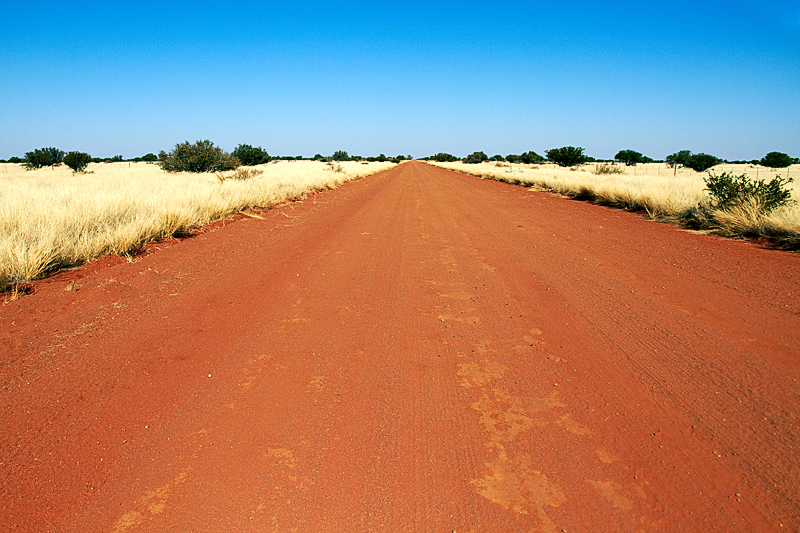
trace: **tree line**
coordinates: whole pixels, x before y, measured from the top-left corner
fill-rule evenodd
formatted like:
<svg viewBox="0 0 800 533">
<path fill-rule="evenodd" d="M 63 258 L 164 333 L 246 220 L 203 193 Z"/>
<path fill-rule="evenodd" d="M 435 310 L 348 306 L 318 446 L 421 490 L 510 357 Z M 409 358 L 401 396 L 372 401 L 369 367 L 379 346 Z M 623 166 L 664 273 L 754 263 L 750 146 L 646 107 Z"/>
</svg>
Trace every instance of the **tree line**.
<svg viewBox="0 0 800 533">
<path fill-rule="evenodd" d="M 164 170 L 172 172 L 186 171 L 203 172 L 231 170 L 243 165 L 250 166 L 268 163 L 277 160 L 356 161 L 399 162 L 412 159 L 411 155 L 398 155 L 390 158 L 383 154 L 367 157 L 349 155 L 347 151 L 337 150 L 330 156 L 316 154 L 311 159 L 300 156 L 272 156 L 261 147 L 255 147 L 248 144 L 239 144 L 230 154 L 207 139 L 193 143 L 187 142 L 177 144 L 173 150 L 126 159 L 119 155 L 107 158 L 97 158 L 80 151 L 65 152 L 53 147 L 37 149 L 26 153 L 24 158 L 14 157 L 0 162 L 20 163 L 28 170 L 64 164 L 76 172 L 84 172 L 89 163 L 132 161 L 137 162 L 141 161 L 158 163 Z M 613 160 L 629 166 L 641 163 L 664 162 L 673 167 L 685 167 L 701 172 L 721 163 L 749 163 L 774 168 L 781 168 L 800 163 L 800 159 L 775 151 L 767 153 L 762 159 L 746 161 L 726 161 L 709 154 L 681 150 L 669 155 L 662 161 L 657 161 L 632 149 L 618 151 Z M 441 162 L 461 161 L 468 164 L 475 164 L 490 161 L 529 164 L 551 162 L 563 167 L 570 167 L 589 162 L 600 161 L 584 154 L 584 148 L 567 146 L 546 150 L 543 156 L 533 151 L 516 154 L 487 156 L 484 152 L 474 152 L 463 159 L 448 153 L 440 153 L 420 159 Z"/>
<path fill-rule="evenodd" d="M 623 163 L 627 166 L 632 166 L 640 163 L 665 162 L 671 167 L 686 167 L 701 172 L 721 163 L 748 164 L 759 164 L 766 167 L 781 168 L 794 164 L 800 163 L 800 159 L 791 157 L 787 154 L 775 151 L 767 153 L 762 159 L 746 161 L 742 160 L 732 161 L 727 161 L 712 155 L 701 153 L 694 154 L 688 150 L 682 150 L 669 155 L 663 160 L 657 161 L 635 150 L 627 149 L 618 152 L 612 161 Z M 441 162 L 452 162 L 461 161 L 468 164 L 475 164 L 490 161 L 531 164 L 550 162 L 565 167 L 570 167 L 596 161 L 608 162 L 610 160 L 599 160 L 584 154 L 584 148 L 580 147 L 566 146 L 545 151 L 545 156 L 540 155 L 533 151 L 526 152 L 520 155 L 510 154 L 506 156 L 496 155 L 489 157 L 483 152 L 475 152 L 463 158 L 457 157 L 448 153 L 439 153 L 421 159 Z"/>
</svg>

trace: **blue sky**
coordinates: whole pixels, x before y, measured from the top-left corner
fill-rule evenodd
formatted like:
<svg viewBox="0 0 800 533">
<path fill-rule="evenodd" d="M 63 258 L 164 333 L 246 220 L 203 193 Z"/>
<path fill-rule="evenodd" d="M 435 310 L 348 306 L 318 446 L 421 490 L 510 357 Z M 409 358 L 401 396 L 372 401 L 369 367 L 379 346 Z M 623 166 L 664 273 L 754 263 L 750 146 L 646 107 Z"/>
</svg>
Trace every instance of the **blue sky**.
<svg viewBox="0 0 800 533">
<path fill-rule="evenodd" d="M 569 145 L 585 147 L 587 155 L 609 159 L 620 149 L 634 149 L 658 160 L 683 148 L 732 160 L 758 158 L 775 149 L 800 158 L 800 2 L 733 0 L 726 2 L 672 2 L 662 6 L 641 2 L 410 2 L 400 3 L 299 1 L 289 3 L 207 2 L 18 2 L 5 6 L 0 26 L 0 159 L 48 146 L 88 152 L 97 157 L 132 157 L 173 148 L 177 142 L 209 139 L 229 151 L 241 143 L 261 146 L 272 155 L 328 155 L 339 148 L 358 155 L 407 154 L 419 157 L 442 151 L 461 156 L 477 151 L 502 155 Z"/>
</svg>

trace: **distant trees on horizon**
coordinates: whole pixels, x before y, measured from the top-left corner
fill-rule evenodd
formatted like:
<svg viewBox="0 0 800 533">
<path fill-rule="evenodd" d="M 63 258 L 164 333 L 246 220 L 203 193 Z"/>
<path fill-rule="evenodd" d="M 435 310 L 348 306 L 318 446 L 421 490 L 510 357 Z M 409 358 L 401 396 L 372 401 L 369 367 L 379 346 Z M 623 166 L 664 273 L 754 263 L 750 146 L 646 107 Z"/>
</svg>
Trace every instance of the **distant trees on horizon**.
<svg viewBox="0 0 800 533">
<path fill-rule="evenodd" d="M 229 154 L 209 141 L 197 141 L 193 146 L 187 141 L 170 152 L 161 151 L 158 156 L 151 152 L 142 156 L 126 159 L 121 155 L 103 158 L 90 157 L 92 163 L 109 162 L 161 162 L 170 154 L 187 153 L 186 146 L 202 151 L 197 143 L 209 143 L 204 149 L 213 151 L 219 157 L 218 151 L 222 153 L 227 162 L 221 165 L 232 168 L 240 165 L 253 166 L 279 160 L 289 161 L 298 160 L 336 161 L 399 162 L 412 159 L 411 155 L 386 156 L 383 152 L 377 156 L 350 155 L 346 150 L 337 150 L 330 156 L 324 156 L 318 153 L 308 158 L 301 156 L 271 156 L 265 149 L 247 144 L 240 144 Z M 631 166 L 641 163 L 664 162 L 671 167 L 684 167 L 703 172 L 716 165 L 723 163 L 761 165 L 772 168 L 783 168 L 800 163 L 800 159 L 781 152 L 771 151 L 761 159 L 728 161 L 706 153 L 693 153 L 689 150 L 680 150 L 665 157 L 663 161 L 654 159 L 632 149 L 625 149 L 617 152 L 612 160 L 598 160 L 606 162 L 616 161 Z M 532 150 L 521 154 L 495 155 L 489 158 L 484 151 L 476 151 L 462 158 L 449 153 L 442 152 L 419 159 L 441 162 L 462 162 L 472 164 L 490 161 L 529 164 L 550 162 L 566 168 L 597 160 L 585 154 L 582 147 L 566 146 L 547 150 L 543 156 Z M 28 170 L 58 165 L 64 162 L 65 152 L 53 147 L 48 147 L 26 152 L 23 158 L 14 156 L 0 162 L 21 164 Z M 89 155 L 78 151 L 69 153 Z M 197 168 L 206 168 L 201 164 Z M 74 161 L 74 154 L 70 162 Z"/>
</svg>

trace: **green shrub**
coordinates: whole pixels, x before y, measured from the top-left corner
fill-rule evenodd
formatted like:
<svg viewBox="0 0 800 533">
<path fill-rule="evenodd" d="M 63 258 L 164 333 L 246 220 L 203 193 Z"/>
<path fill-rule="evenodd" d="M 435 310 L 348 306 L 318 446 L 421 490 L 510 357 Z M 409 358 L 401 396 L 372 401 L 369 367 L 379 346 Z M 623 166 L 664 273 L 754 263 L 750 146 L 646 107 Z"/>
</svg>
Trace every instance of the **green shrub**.
<svg viewBox="0 0 800 533">
<path fill-rule="evenodd" d="M 614 159 L 621 162 L 625 163 L 626 166 L 632 166 L 638 163 L 648 163 L 653 162 L 653 159 L 643 155 L 639 152 L 632 150 L 621 150 L 615 155 Z"/>
<path fill-rule="evenodd" d="M 465 158 L 463 161 L 468 164 L 476 164 L 481 163 L 489 159 L 487 155 L 483 152 L 474 152 Z"/>
<path fill-rule="evenodd" d="M 232 153 L 232 155 L 238 159 L 242 165 L 251 166 L 268 163 L 271 159 L 268 153 L 260 147 L 255 147 L 245 144 L 241 144 L 236 147 Z"/>
<path fill-rule="evenodd" d="M 519 156 L 519 162 L 527 164 L 536 164 L 544 162 L 545 158 L 533 151 L 529 151 L 524 153 Z"/>
<path fill-rule="evenodd" d="M 203 140 L 191 145 L 188 141 L 176 145 L 174 150 L 170 152 L 161 151 L 159 155 L 159 164 L 164 171 L 171 172 L 216 172 L 236 169 L 240 165 L 240 161 L 235 157 L 225 152 L 219 147 L 214 146 L 213 141 Z"/>
<path fill-rule="evenodd" d="M 667 156 L 665 159 L 669 166 L 673 168 L 677 166 L 687 166 L 687 163 L 692 156 L 691 151 L 687 150 L 682 150 Z"/>
<path fill-rule="evenodd" d="M 703 153 L 693 154 L 688 150 L 682 150 L 666 157 L 666 161 L 671 167 L 680 166 L 684 166 L 692 169 L 698 172 L 703 172 L 716 165 L 720 164 L 722 160 L 714 156 Z"/>
<path fill-rule="evenodd" d="M 26 169 L 31 170 L 41 168 L 45 166 L 52 166 L 60 164 L 63 160 L 64 156 L 64 152 L 52 147 L 47 148 L 37 149 L 32 152 L 27 152 L 22 162 Z"/>
<path fill-rule="evenodd" d="M 349 160 L 349 156 L 347 152 L 342 150 L 338 150 L 333 153 L 332 158 L 335 161 L 345 161 Z"/>
<path fill-rule="evenodd" d="M 454 162 L 459 160 L 459 158 L 448 153 L 438 153 L 431 157 L 432 160 L 439 162 Z"/>
<path fill-rule="evenodd" d="M 766 214 L 781 206 L 785 205 L 790 201 L 791 191 L 784 186 L 794 181 L 790 178 L 786 179 L 777 176 L 769 182 L 762 180 L 750 180 L 746 174 L 736 175 L 729 173 L 723 173 L 718 176 L 713 173 L 709 173 L 709 177 L 704 179 L 711 198 L 711 205 L 712 209 L 726 210 L 746 202 L 754 202 L 759 205 L 762 213 Z"/>
<path fill-rule="evenodd" d="M 794 159 L 787 154 L 779 152 L 770 152 L 758 162 L 763 166 L 773 168 L 782 168 L 790 166 L 795 162 Z"/>
<path fill-rule="evenodd" d="M 87 153 L 71 151 L 64 156 L 63 163 L 73 170 L 73 172 L 83 172 L 92 160 L 92 157 Z"/>
<path fill-rule="evenodd" d="M 703 172 L 716 165 L 720 164 L 722 160 L 712 155 L 701 153 L 692 155 L 686 165 L 688 167 L 698 172 Z"/>
<path fill-rule="evenodd" d="M 557 148 L 546 151 L 547 159 L 563 167 L 569 167 L 582 164 L 587 161 L 587 157 L 583 153 L 584 149 L 582 147 L 578 147 L 566 146 L 568 147 Z"/>
<path fill-rule="evenodd" d="M 23 161 L 23 159 L 16 156 L 13 156 L 8 159 L 9 164 L 10 163 L 22 163 Z"/>
</svg>

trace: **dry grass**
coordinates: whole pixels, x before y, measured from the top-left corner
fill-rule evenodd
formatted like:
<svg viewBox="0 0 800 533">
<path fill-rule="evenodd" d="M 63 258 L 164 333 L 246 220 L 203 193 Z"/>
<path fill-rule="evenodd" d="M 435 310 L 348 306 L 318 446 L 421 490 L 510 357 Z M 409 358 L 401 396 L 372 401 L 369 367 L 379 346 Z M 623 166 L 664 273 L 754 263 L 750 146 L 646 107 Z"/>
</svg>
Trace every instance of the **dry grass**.
<svg viewBox="0 0 800 533">
<path fill-rule="evenodd" d="M 392 163 L 375 163 L 341 162 L 339 171 L 333 173 L 320 161 L 275 162 L 226 174 L 165 173 L 156 165 L 144 163 L 112 163 L 90 164 L 86 174 L 74 174 L 65 166 L 26 171 L 18 164 L 0 164 L 0 291 L 18 288 L 56 268 L 77 265 L 109 253 L 128 254 L 141 248 L 146 242 L 186 233 L 199 226 L 257 207 L 269 206 L 318 190 L 334 188 L 350 180 L 390 168 Z"/>
<path fill-rule="evenodd" d="M 569 169 L 550 164 L 532 166 L 521 164 L 505 164 L 501 168 L 494 163 L 473 164 L 428 162 L 440 167 L 485 178 L 524 186 L 541 188 L 574 198 L 593 201 L 602 205 L 644 211 L 652 218 L 687 224 L 691 222 L 726 236 L 763 236 L 772 239 L 779 245 L 794 248 L 800 245 L 800 205 L 796 202 L 765 216 L 753 204 L 745 204 L 725 212 L 714 211 L 712 218 L 702 220 L 696 217 L 698 204 L 707 205 L 708 196 L 703 179 L 707 174 L 684 168 L 671 170 L 666 164 L 654 163 L 627 167 L 623 165 L 587 164 Z M 795 183 L 789 184 L 793 199 L 800 201 L 800 165 L 794 165 L 786 169 L 771 169 L 759 166 L 723 164 L 710 169 L 717 174 L 724 172 L 747 175 L 752 178 L 769 180 L 778 175 L 795 178 Z"/>
</svg>

